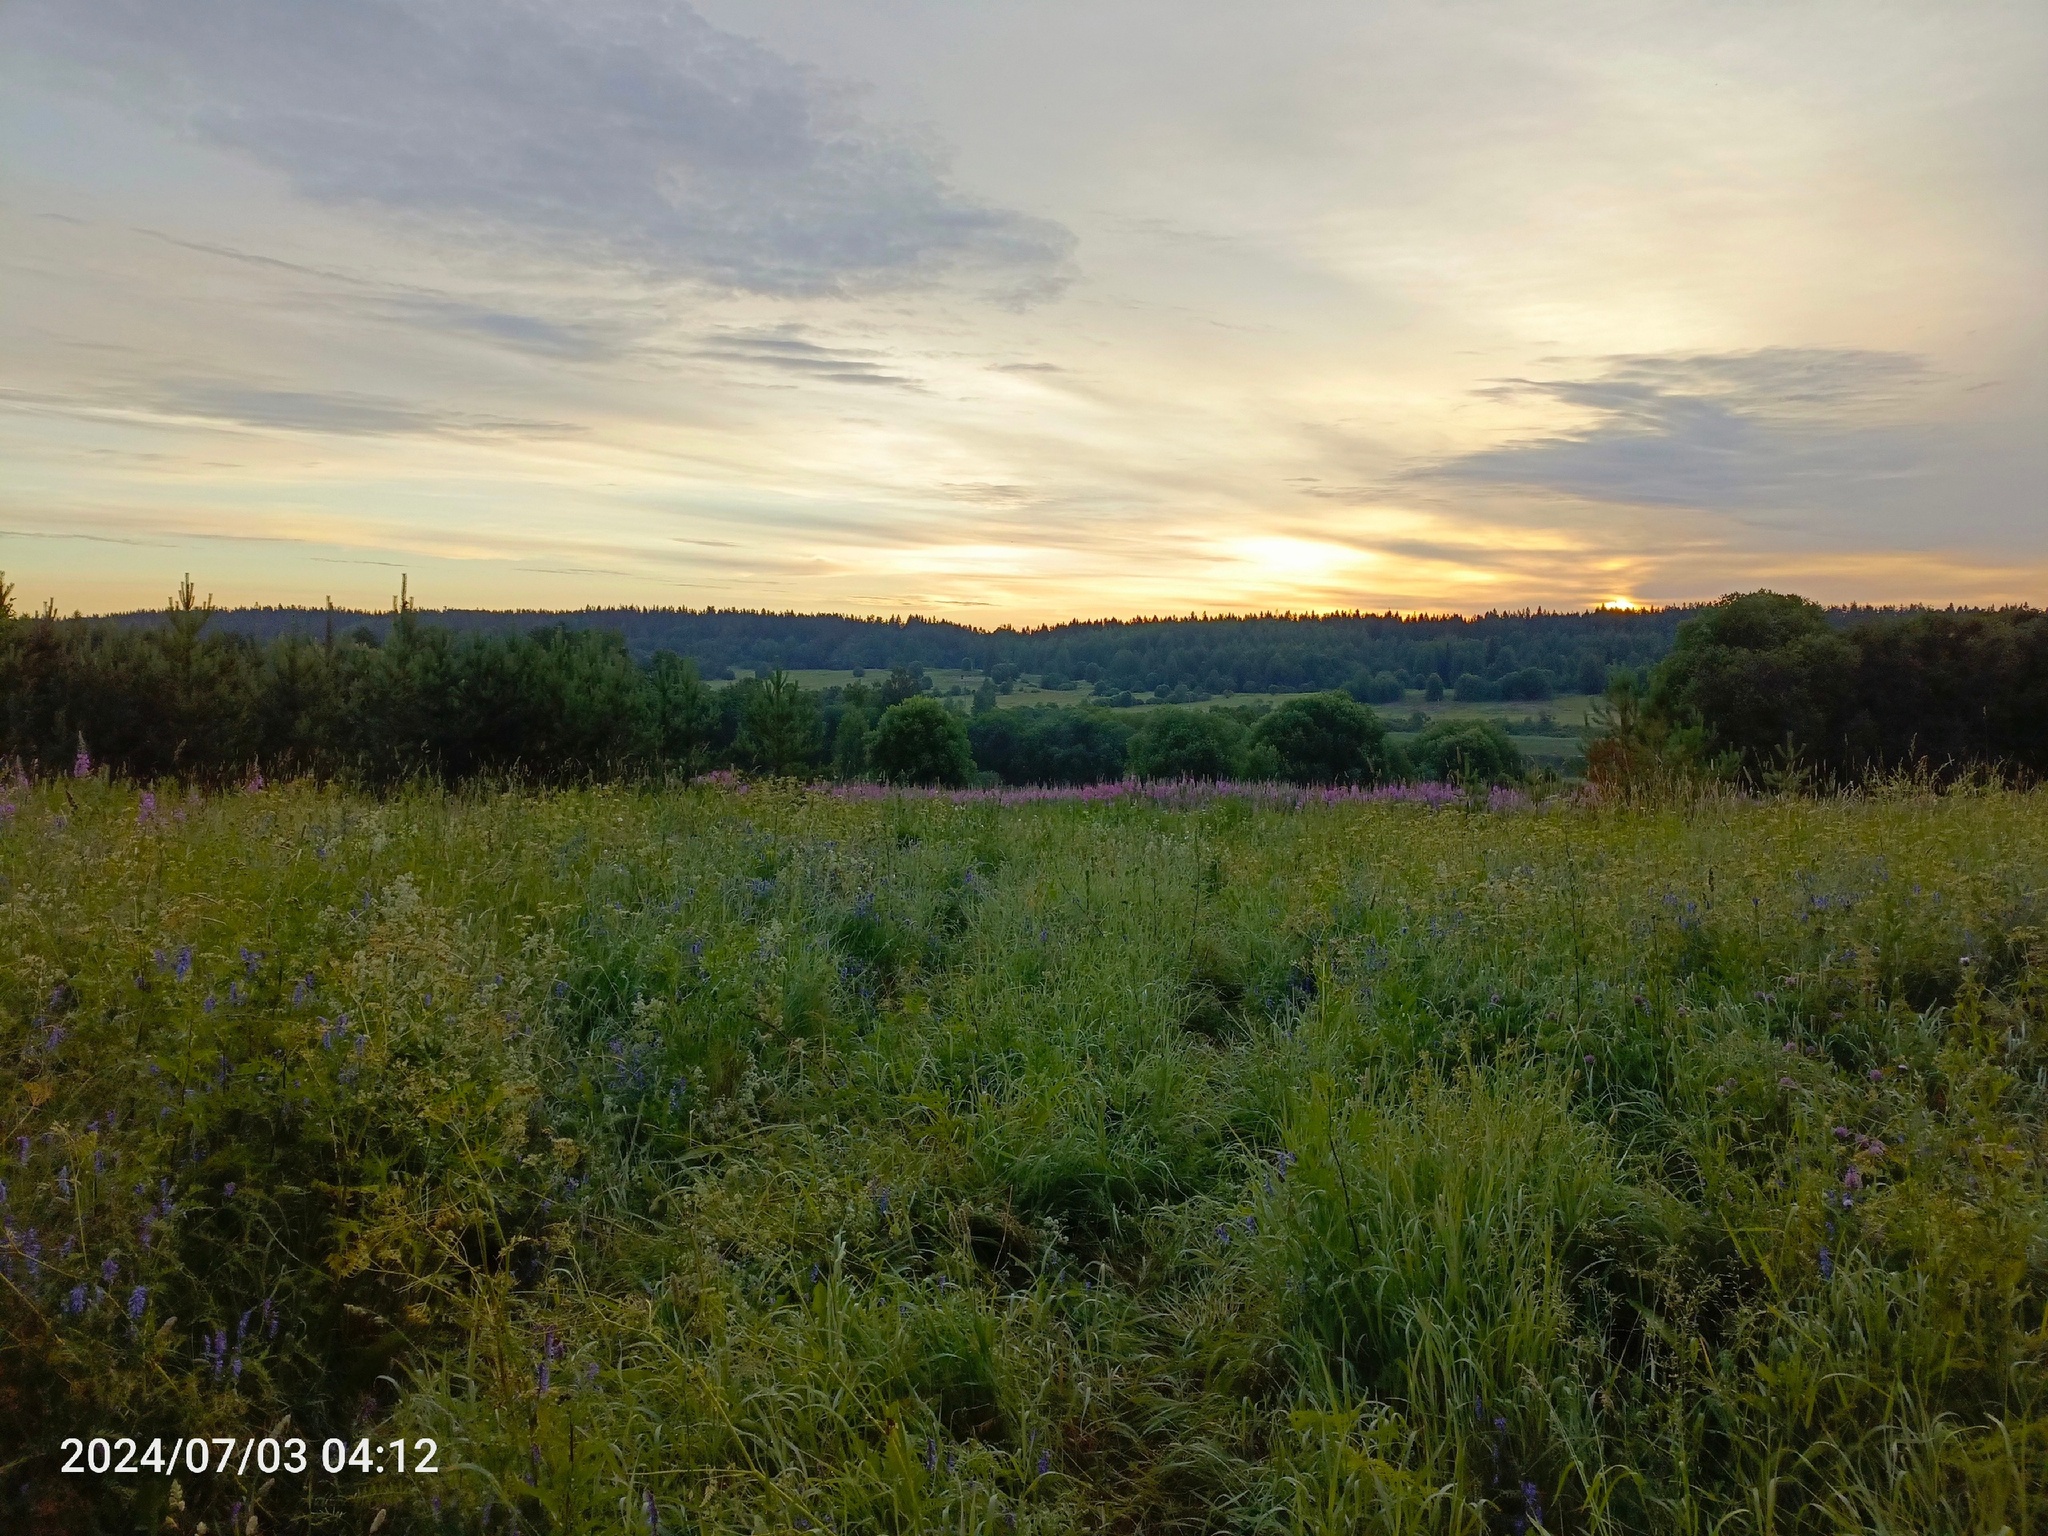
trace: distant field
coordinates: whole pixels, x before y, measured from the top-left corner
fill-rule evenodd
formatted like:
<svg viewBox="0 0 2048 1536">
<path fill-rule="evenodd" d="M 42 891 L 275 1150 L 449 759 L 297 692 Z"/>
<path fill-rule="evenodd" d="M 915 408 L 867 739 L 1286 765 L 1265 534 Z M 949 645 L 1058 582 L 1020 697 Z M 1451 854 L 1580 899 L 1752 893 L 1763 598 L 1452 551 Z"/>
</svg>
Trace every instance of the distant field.
<svg viewBox="0 0 2048 1536">
<path fill-rule="evenodd" d="M 0 1530 L 564 1533 L 919 1532 L 1694 1533 L 2027 1532 L 2048 1505 L 2048 946 L 2048 794 L 1703 803 L 1663 812 L 1570 803 L 1320 804 L 1315 794 L 921 796 L 768 784 L 534 794 L 417 789 L 379 800 L 299 784 L 205 798 L 81 778 L 0 793 L 0 1461 Z M 63 1475 L 63 1436 L 305 1438 L 315 1474 Z M 435 1445 L 437 1474 L 317 1473 L 326 1439 Z"/>
<path fill-rule="evenodd" d="M 1520 720 L 1548 713 L 1561 727 L 1578 727 L 1585 723 L 1598 695 L 1561 694 L 1549 701 L 1465 702 L 1449 699 L 1433 703 L 1424 702 L 1422 689 L 1411 689 L 1402 703 L 1372 706 L 1391 724 L 1417 710 L 1432 718 L 1448 715 Z M 1017 683 L 1010 694 L 999 695 L 999 708 L 1045 705 L 1079 706 L 1102 703 L 1088 685 L 1059 691 L 1044 690 L 1028 680 Z M 957 687 L 970 696 L 983 680 L 983 674 L 955 669 L 927 669 L 935 692 L 944 697 Z M 1274 705 L 1297 694 L 1264 692 L 1221 695 L 1187 707 Z M 852 671 L 799 670 L 790 672 L 806 689 L 819 690 L 860 681 Z M 1140 702 L 1119 713 L 1140 712 L 1155 706 L 1149 698 L 1140 694 Z M 1562 736 L 1572 752 L 1580 749 L 1577 737 Z M 866 682 L 878 682 L 886 673 L 866 673 Z M 1533 743 L 1524 750 L 1539 750 L 1532 744 L 1545 738 L 1523 738 Z"/>
</svg>

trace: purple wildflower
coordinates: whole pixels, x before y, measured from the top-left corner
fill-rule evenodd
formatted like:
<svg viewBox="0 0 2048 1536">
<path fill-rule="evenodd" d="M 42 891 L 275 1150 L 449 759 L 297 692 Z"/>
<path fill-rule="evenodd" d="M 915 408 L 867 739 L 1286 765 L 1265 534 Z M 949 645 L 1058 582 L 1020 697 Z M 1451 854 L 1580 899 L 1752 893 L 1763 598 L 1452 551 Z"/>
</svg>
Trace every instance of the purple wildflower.
<svg viewBox="0 0 2048 1536">
<path fill-rule="evenodd" d="M 1819 1249 L 1818 1258 L 1818 1269 L 1820 1277 L 1823 1281 L 1831 1280 L 1833 1270 L 1833 1261 L 1831 1253 L 1827 1247 L 1823 1246 Z"/>
<path fill-rule="evenodd" d="M 107 1257 L 101 1265 L 101 1272 L 103 1283 L 112 1285 L 118 1276 L 119 1266 L 118 1260 L 112 1257 Z"/>
<path fill-rule="evenodd" d="M 81 735 L 73 766 L 73 778 L 83 779 L 93 776 L 94 765 L 82 736 Z"/>
<path fill-rule="evenodd" d="M 65 1304 L 65 1311 L 69 1314 L 75 1316 L 83 1313 L 86 1303 L 86 1287 L 82 1284 L 78 1284 L 68 1293 Z"/>
<path fill-rule="evenodd" d="M 1843 1176 L 1843 1184 L 1846 1189 L 1851 1191 L 1860 1190 L 1863 1181 L 1860 1170 L 1852 1164 L 1846 1170 Z"/>
<path fill-rule="evenodd" d="M 127 1313 L 131 1320 L 136 1321 L 140 1320 L 147 1306 L 147 1287 L 138 1284 L 132 1291 L 127 1306 Z"/>
<path fill-rule="evenodd" d="M 151 792 L 145 791 L 141 796 L 138 804 L 137 825 L 147 825 L 156 816 L 157 804 L 155 795 Z"/>
<path fill-rule="evenodd" d="M 1049 1451 L 1041 1451 L 1037 1463 L 1037 1474 L 1043 1476 L 1049 1473 L 1051 1464 Z"/>
</svg>

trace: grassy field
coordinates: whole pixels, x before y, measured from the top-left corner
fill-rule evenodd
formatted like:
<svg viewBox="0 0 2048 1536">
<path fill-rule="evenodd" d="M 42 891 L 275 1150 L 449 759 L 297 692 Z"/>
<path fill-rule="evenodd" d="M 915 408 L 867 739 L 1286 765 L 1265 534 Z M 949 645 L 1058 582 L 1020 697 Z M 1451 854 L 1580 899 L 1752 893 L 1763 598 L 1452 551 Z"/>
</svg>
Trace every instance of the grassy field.
<svg viewBox="0 0 2048 1536">
<path fill-rule="evenodd" d="M 853 797 L 771 786 L 365 799 L 293 786 L 200 799 L 84 781 L 0 791 L 0 1108 L 7 1122 L 0 1196 L 0 1528 L 29 1531 L 366 1531 L 571 1531 L 2038 1532 L 2048 1509 L 2048 1154 L 2041 1117 L 2048 1092 L 2048 796 L 2009 793 L 1624 809 L 1259 804 L 1244 798 Z M 327 1437 L 437 1440 L 438 1476 L 64 1476 L 64 1435 L 250 1435 Z"/>
</svg>

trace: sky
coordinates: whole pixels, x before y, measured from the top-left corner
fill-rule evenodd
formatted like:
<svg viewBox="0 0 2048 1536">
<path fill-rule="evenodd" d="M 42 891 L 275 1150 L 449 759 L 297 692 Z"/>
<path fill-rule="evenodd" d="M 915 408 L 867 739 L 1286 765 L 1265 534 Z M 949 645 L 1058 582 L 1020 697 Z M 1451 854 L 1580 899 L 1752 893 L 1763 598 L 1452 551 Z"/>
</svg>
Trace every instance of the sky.
<svg viewBox="0 0 2048 1536">
<path fill-rule="evenodd" d="M 0 562 L 20 607 L 101 612 L 159 605 L 185 572 L 219 601 L 387 606 L 402 577 L 426 608 L 643 604 L 947 616 L 982 625 L 1160 613 L 1346 609 L 1448 611 L 1683 602 L 1766 585 L 1832 602 L 2048 603 L 2048 6 L 2020 3 L 1287 0 L 199 0 L 0 0 Z"/>
</svg>

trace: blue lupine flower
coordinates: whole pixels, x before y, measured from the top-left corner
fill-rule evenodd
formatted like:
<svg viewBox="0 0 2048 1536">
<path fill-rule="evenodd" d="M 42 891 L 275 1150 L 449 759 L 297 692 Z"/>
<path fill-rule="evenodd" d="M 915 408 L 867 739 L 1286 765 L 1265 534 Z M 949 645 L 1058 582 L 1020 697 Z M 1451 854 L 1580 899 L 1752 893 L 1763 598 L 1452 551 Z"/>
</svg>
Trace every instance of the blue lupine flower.
<svg viewBox="0 0 2048 1536">
<path fill-rule="evenodd" d="M 147 1305 L 147 1287 L 138 1284 L 132 1291 L 127 1306 L 127 1313 L 131 1320 L 140 1321 Z"/>
</svg>

